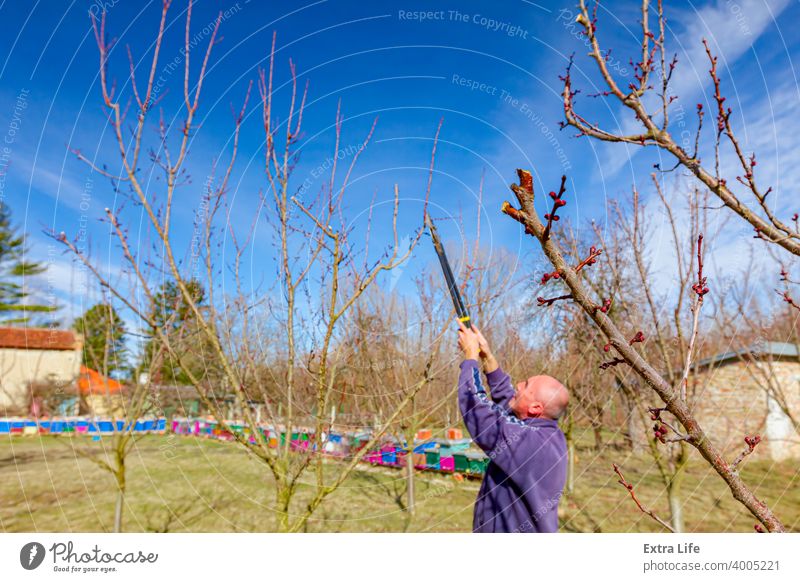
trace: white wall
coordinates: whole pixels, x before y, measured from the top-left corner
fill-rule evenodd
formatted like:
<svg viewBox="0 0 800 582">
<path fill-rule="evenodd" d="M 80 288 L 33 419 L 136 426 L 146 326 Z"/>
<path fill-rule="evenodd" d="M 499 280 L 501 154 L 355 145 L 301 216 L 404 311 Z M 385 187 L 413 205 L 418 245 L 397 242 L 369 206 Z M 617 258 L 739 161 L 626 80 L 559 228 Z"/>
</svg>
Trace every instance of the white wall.
<svg viewBox="0 0 800 582">
<path fill-rule="evenodd" d="M 28 388 L 31 382 L 59 381 L 67 383 L 73 383 L 79 374 L 81 359 L 81 349 L 72 350 L 37 350 L 15 349 L 0 349 L 0 416 L 6 415 L 6 409 L 24 406 L 28 403 Z"/>
</svg>

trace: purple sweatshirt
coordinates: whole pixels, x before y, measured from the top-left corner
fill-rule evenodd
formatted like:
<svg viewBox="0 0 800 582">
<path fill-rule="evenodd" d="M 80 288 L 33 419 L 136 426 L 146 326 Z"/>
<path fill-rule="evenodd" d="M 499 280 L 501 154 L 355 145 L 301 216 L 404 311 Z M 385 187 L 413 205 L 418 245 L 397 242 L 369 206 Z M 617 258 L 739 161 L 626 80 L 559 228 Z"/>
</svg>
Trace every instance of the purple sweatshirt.
<svg viewBox="0 0 800 582">
<path fill-rule="evenodd" d="M 492 399 L 488 397 L 481 381 L 479 365 L 474 359 L 462 362 L 459 383 L 459 404 L 466 427 L 475 443 L 491 458 L 474 508 L 473 531 L 482 533 L 503 532 L 556 532 L 558 528 L 558 502 L 566 481 L 567 455 L 566 440 L 556 420 L 539 418 L 521 420 L 510 410 L 509 403 L 515 393 L 509 376 L 499 368 L 486 375 Z"/>
</svg>

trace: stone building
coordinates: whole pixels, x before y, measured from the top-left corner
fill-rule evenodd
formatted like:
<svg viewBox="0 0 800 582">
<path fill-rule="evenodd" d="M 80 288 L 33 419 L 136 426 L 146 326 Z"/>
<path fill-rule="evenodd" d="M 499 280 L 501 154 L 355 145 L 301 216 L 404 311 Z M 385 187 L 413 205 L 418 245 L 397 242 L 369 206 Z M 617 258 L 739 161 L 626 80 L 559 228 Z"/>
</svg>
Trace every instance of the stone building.
<svg viewBox="0 0 800 582">
<path fill-rule="evenodd" d="M 81 336 L 69 330 L 15 327 L 0 327 L 0 416 L 27 414 L 31 413 L 31 387 L 35 385 L 50 384 L 74 390 L 73 385 L 79 373 L 83 341 Z"/>
<path fill-rule="evenodd" d="M 760 435 L 763 440 L 753 453 L 754 458 L 770 458 L 776 461 L 800 458 L 800 436 L 796 428 L 800 419 L 800 362 L 797 345 L 783 342 L 763 342 L 741 350 L 722 353 L 698 362 L 698 372 L 695 378 L 693 405 L 698 419 L 706 432 L 726 453 L 734 455 L 746 447 L 743 440 L 746 435 Z"/>
</svg>

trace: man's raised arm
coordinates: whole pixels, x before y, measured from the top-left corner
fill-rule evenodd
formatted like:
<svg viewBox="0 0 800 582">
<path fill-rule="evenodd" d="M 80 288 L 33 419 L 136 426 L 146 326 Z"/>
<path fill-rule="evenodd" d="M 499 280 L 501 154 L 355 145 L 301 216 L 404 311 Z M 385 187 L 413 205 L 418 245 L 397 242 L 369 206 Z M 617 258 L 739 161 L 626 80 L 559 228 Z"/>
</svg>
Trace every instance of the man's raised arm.
<svg viewBox="0 0 800 582">
<path fill-rule="evenodd" d="M 511 381 L 510 376 L 501 369 L 487 341 L 480 330 L 473 325 L 473 328 L 479 340 L 480 356 L 483 366 L 492 400 L 497 404 L 507 411 L 509 410 L 509 403 L 515 394 Z"/>
</svg>

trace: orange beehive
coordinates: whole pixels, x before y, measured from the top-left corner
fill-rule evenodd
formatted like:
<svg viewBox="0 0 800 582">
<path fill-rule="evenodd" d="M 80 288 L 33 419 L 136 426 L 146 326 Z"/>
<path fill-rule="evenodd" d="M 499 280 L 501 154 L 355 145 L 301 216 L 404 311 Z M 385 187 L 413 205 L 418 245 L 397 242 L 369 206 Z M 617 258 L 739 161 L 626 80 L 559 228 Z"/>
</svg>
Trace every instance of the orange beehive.
<svg viewBox="0 0 800 582">
<path fill-rule="evenodd" d="M 416 439 L 421 441 L 428 440 L 432 438 L 432 431 L 429 429 L 422 429 L 417 432 Z"/>
<path fill-rule="evenodd" d="M 457 440 L 463 438 L 463 432 L 459 429 L 453 428 L 449 428 L 446 432 L 446 438 L 450 440 Z"/>
</svg>

